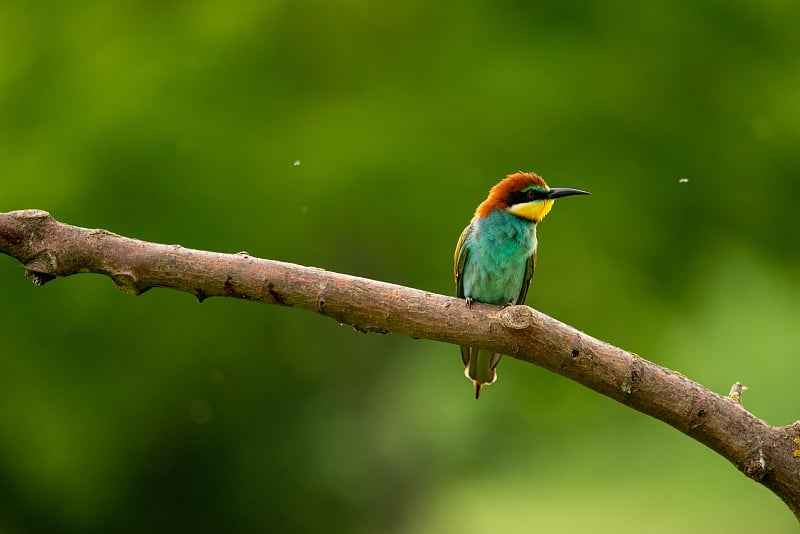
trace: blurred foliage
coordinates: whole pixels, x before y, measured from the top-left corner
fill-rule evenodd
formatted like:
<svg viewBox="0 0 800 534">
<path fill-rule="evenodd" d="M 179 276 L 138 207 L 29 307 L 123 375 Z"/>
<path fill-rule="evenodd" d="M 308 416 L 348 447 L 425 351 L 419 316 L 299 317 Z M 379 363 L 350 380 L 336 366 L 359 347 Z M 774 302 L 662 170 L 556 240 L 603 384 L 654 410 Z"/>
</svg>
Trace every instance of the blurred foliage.
<svg viewBox="0 0 800 534">
<path fill-rule="evenodd" d="M 63 221 L 154 241 L 295 262 L 450 294 L 454 242 L 490 186 L 509 172 L 535 169 L 553 185 L 588 189 L 594 196 L 560 201 L 540 229 L 539 263 L 528 303 L 578 328 L 678 371 L 723 394 L 736 379 L 749 386 L 743 404 L 773 425 L 798 419 L 800 227 L 793 218 L 800 181 L 800 60 L 799 5 L 789 0 L 672 2 L 564 1 L 427 2 L 299 1 L 35 2 L 0 0 L 0 211 L 40 207 Z M 403 532 L 795 532 L 796 523 L 782 502 L 716 455 L 676 431 L 557 376 L 506 357 L 499 369 L 500 380 L 475 403 L 456 347 L 395 336 L 363 336 L 321 317 L 280 308 L 213 299 L 199 306 L 191 296 L 156 289 L 136 299 L 118 292 L 103 276 L 80 276 L 36 288 L 23 278 L 21 265 L 4 256 L 0 260 L 3 386 L 0 390 L 0 528 L 1 532 L 93 531 Z"/>
</svg>

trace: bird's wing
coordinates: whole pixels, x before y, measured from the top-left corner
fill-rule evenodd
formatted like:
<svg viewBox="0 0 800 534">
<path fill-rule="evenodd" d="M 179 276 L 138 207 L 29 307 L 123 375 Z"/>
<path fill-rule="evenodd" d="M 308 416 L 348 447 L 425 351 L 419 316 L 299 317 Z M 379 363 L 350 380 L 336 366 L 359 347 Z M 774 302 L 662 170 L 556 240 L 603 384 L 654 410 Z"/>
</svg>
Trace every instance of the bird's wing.
<svg viewBox="0 0 800 534">
<path fill-rule="evenodd" d="M 525 271 L 523 283 L 518 297 L 515 304 L 524 304 L 525 302 L 529 287 L 534 273 L 536 260 L 536 252 L 534 252 L 528 259 L 525 266 Z"/>
<path fill-rule="evenodd" d="M 464 292 L 463 281 L 464 266 L 469 255 L 469 247 L 464 245 L 467 238 L 473 230 L 472 224 L 469 224 L 462 232 L 457 243 L 454 255 L 454 274 L 456 285 L 456 296 L 459 298 L 465 298 Z M 460 346 L 463 365 L 468 366 L 470 361 L 473 349 L 468 346 Z"/>
<path fill-rule="evenodd" d="M 462 232 L 457 243 L 454 255 L 454 274 L 456 285 L 456 296 L 459 298 L 465 298 L 463 286 L 463 277 L 464 267 L 469 254 L 469 247 L 464 246 L 466 239 L 473 230 L 473 225 L 469 224 Z"/>
</svg>

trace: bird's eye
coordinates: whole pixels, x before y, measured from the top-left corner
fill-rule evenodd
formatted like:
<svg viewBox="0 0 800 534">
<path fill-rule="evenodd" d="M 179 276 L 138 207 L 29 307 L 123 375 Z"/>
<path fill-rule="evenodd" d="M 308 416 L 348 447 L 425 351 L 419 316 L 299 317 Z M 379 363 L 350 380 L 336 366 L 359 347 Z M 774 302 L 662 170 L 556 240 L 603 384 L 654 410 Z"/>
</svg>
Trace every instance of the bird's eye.
<svg viewBox="0 0 800 534">
<path fill-rule="evenodd" d="M 532 200 L 537 198 L 537 192 L 534 190 L 532 189 L 527 191 L 527 198 Z"/>
</svg>

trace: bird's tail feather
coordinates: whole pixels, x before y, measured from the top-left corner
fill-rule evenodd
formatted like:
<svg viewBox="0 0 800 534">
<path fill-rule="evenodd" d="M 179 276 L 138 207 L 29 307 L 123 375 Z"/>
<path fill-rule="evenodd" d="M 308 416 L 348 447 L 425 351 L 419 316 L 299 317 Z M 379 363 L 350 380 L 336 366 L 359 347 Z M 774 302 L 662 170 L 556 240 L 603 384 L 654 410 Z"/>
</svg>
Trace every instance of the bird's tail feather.
<svg viewBox="0 0 800 534">
<path fill-rule="evenodd" d="M 473 382 L 475 389 L 475 398 L 478 399 L 483 386 L 493 384 L 497 377 L 496 368 L 502 356 L 500 353 L 496 353 L 475 347 L 463 346 L 461 348 L 462 360 L 465 366 L 465 376 Z"/>
</svg>

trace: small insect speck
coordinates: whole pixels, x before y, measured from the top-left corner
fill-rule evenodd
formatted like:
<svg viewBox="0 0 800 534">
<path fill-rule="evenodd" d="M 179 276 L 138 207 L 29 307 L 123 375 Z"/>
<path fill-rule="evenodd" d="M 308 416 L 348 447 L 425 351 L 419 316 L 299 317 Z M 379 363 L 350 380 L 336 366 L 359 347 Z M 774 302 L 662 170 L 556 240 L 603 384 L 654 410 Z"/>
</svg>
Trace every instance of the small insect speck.
<svg viewBox="0 0 800 534">
<path fill-rule="evenodd" d="M 677 181 L 682 184 L 690 182 L 689 181 L 689 179 L 687 178 L 681 178 Z"/>
<path fill-rule="evenodd" d="M 301 165 L 301 161 L 300 160 L 296 160 L 293 162 L 293 166 L 299 166 Z"/>
</svg>

